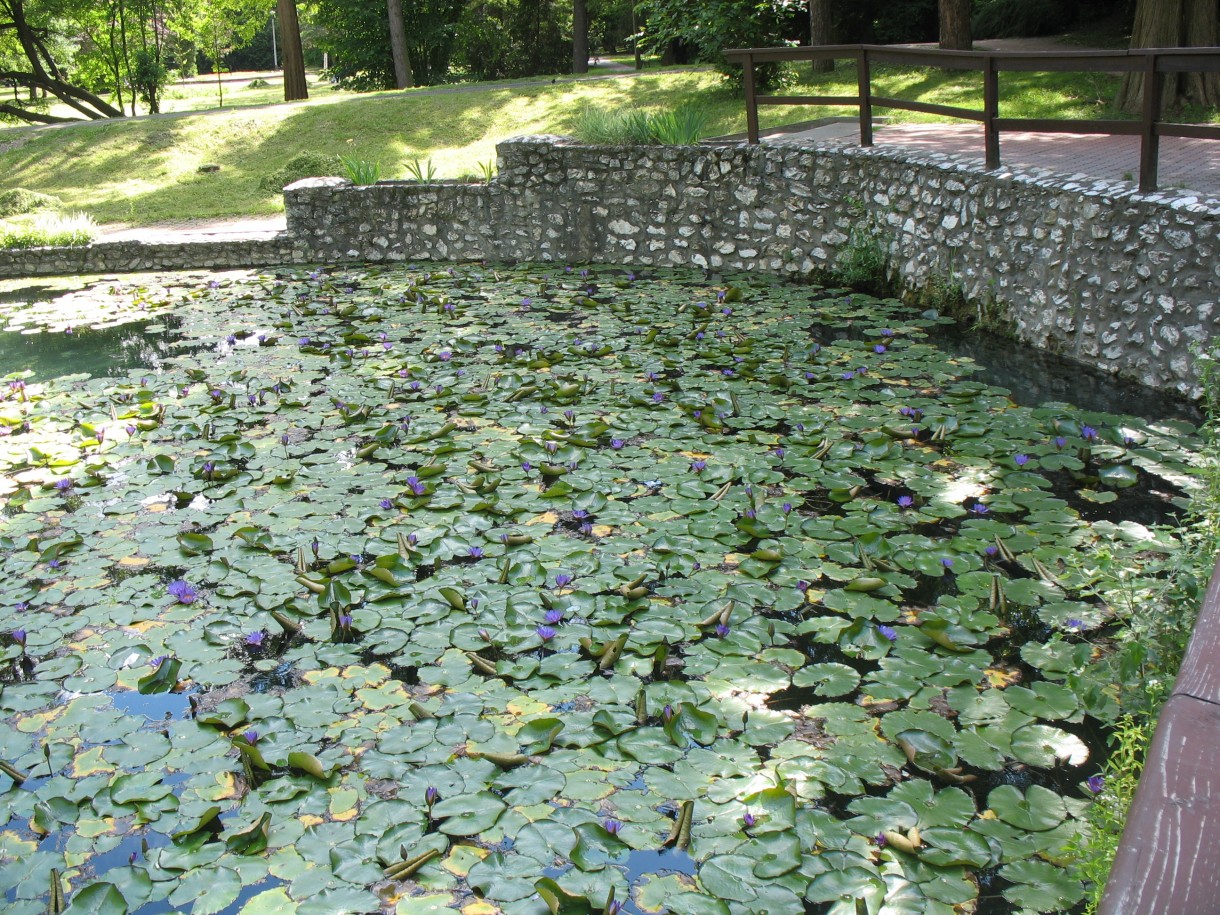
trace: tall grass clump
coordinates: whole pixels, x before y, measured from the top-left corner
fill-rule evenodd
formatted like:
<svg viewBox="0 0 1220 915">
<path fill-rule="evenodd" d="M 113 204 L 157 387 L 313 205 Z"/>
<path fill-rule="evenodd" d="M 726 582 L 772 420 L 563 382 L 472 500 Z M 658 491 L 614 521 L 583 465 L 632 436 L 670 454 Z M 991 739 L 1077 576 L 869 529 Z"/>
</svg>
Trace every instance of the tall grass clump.
<svg viewBox="0 0 1220 915">
<path fill-rule="evenodd" d="M 652 112 L 635 109 L 615 109 L 587 105 L 576 117 L 572 126 L 573 133 L 583 142 L 593 145 L 692 145 L 699 142 L 707 128 L 708 118 L 706 110 L 692 103 L 684 103 L 675 108 Z"/>
<path fill-rule="evenodd" d="M 649 116 L 649 132 L 654 141 L 663 145 L 694 145 L 700 142 L 706 131 L 708 120 L 706 109 L 687 103 L 672 109 L 658 112 Z"/>
<path fill-rule="evenodd" d="M 75 247 L 89 245 L 97 237 L 97 227 L 89 215 L 81 213 L 58 214 L 54 213 L 43 213 L 28 217 L 17 217 L 0 223 L 0 249 L 24 249 L 40 247 Z"/>
<path fill-rule="evenodd" d="M 580 140 L 591 145 L 645 145 L 651 141 L 647 113 L 637 109 L 623 110 L 587 105 L 576 116 L 572 130 Z"/>
<path fill-rule="evenodd" d="M 380 167 L 378 163 L 351 156 L 341 156 L 340 161 L 348 178 L 355 184 L 359 186 L 367 186 L 376 184 L 380 177 Z"/>
</svg>

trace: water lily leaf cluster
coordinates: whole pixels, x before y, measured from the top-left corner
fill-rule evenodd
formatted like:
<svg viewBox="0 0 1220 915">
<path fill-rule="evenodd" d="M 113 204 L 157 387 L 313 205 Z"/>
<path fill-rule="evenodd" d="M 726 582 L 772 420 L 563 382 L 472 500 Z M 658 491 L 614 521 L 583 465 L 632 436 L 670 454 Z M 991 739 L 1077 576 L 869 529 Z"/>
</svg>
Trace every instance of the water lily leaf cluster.
<svg viewBox="0 0 1220 915">
<path fill-rule="evenodd" d="M 869 296 L 753 278 L 575 266 L 278 269 L 110 280 L 76 293 L 108 326 L 159 315 L 155 364 L 108 375 L 13 373 L 1 390 L 0 705 L 11 726 L 0 733 L 0 884 L 12 914 L 71 911 L 504 913 L 961 913 L 985 897 L 1013 912 L 1063 912 L 1084 895 L 1067 848 L 1079 835 L 1116 697 L 1087 676 L 1123 623 L 1087 558 L 1101 547 L 1134 573 L 1178 548 L 1157 522 L 1172 519 L 1191 490 L 1197 444 L 1190 427 L 1051 404 L 1028 407 L 974 377 L 978 367 L 936 347 L 938 320 Z M 65 334 L 54 307 L 7 305 L 8 326 Z"/>
</svg>

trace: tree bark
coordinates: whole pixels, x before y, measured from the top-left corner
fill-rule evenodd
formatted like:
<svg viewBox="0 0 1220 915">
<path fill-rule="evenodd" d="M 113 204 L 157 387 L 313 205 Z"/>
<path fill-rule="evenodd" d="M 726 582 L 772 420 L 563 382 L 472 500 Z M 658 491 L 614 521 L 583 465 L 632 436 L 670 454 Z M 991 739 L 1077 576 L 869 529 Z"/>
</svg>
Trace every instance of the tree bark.
<svg viewBox="0 0 1220 915">
<path fill-rule="evenodd" d="M 1132 36 L 1132 48 L 1207 47 L 1216 45 L 1220 37 L 1216 0 L 1138 0 Z M 1160 102 L 1161 113 L 1177 112 L 1189 106 L 1220 107 L 1220 73 L 1166 73 L 1163 78 L 1163 90 Z M 1141 113 L 1144 77 L 1139 73 L 1128 73 L 1124 77 L 1115 106 L 1130 113 Z"/>
<path fill-rule="evenodd" d="M 810 46 L 822 46 L 832 44 L 832 37 L 830 0 L 809 0 L 810 32 Z M 827 73 L 834 70 L 834 60 L 813 60 L 812 67 L 814 73 Z"/>
<path fill-rule="evenodd" d="M 582 74 L 588 72 L 589 50 L 589 22 L 587 0 L 573 0 L 573 73 Z"/>
<path fill-rule="evenodd" d="M 284 101 L 306 100 L 308 96 L 299 23 L 296 6 L 296 0 L 277 0 L 277 14 L 280 26 L 280 37 L 284 76 Z"/>
<path fill-rule="evenodd" d="M 414 87 L 414 82 L 406 36 L 401 0 L 387 0 L 387 6 L 396 89 L 410 88 Z"/>
<path fill-rule="evenodd" d="M 971 0 L 939 0 L 939 47 L 943 50 L 972 50 L 971 13 Z"/>
</svg>

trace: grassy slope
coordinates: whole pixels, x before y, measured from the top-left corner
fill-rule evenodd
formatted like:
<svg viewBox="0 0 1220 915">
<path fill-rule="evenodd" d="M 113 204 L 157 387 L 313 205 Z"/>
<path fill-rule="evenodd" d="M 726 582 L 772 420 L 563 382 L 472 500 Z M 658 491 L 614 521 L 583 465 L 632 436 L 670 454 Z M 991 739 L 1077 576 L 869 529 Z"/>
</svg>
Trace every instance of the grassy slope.
<svg viewBox="0 0 1220 915">
<path fill-rule="evenodd" d="M 321 90 L 309 102 L 87 124 L 65 128 L 27 130 L 29 144 L 0 154 L 0 189 L 23 187 L 60 196 L 70 208 L 88 210 L 99 223 L 148 224 L 182 218 L 269 214 L 282 209 L 281 197 L 261 191 L 258 182 L 301 150 L 353 155 L 381 163 L 383 178 L 404 177 L 404 164 L 413 158 L 432 158 L 440 178 L 477 173 L 479 164 L 495 158 L 495 143 L 518 134 L 567 132 L 573 114 L 585 105 L 666 107 L 695 99 L 708 114 L 711 135 L 744 131 L 744 107 L 714 73 L 686 69 L 613 79 L 482 86 L 439 92 L 388 92 L 358 96 Z M 1003 114 L 1014 116 L 1095 117 L 1115 84 L 1107 77 L 1076 78 L 1015 75 L 1005 78 Z M 884 76 L 876 92 L 978 108 L 982 103 L 978 75 L 908 71 Z M 855 109 L 792 108 L 764 109 L 764 126 L 831 114 L 853 114 Z M 818 93 L 854 94 L 854 74 L 844 68 L 818 81 Z M 209 162 L 222 166 L 218 172 L 200 174 L 198 167 Z"/>
</svg>

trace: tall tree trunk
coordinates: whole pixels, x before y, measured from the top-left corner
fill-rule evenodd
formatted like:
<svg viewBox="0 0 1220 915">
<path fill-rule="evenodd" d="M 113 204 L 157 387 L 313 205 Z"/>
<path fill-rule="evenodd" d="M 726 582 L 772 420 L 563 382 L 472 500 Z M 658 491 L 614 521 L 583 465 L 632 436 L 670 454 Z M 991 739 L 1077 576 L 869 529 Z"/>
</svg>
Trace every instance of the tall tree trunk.
<svg viewBox="0 0 1220 915">
<path fill-rule="evenodd" d="M 401 0 L 387 0 L 387 8 L 396 88 L 401 89 L 414 87 L 414 82 L 406 36 Z"/>
<path fill-rule="evenodd" d="M 1214 47 L 1220 40 L 1216 0 L 1138 0 L 1132 36 L 1131 48 Z M 1220 73 L 1169 73 L 1164 75 L 1161 108 L 1162 113 L 1178 111 L 1187 106 L 1220 107 Z M 1129 73 L 1124 77 L 1116 102 L 1117 108 L 1137 114 L 1142 110 L 1143 74 Z"/>
<path fill-rule="evenodd" d="M 573 0 L 573 72 L 579 74 L 588 73 L 589 47 L 589 24 L 587 0 Z"/>
<path fill-rule="evenodd" d="M 308 98 L 300 30 L 295 0 L 277 0 L 277 14 L 280 25 L 280 36 L 283 60 L 285 101 L 304 100 Z"/>
<path fill-rule="evenodd" d="M 822 46 L 832 44 L 832 38 L 830 0 L 809 0 L 808 4 L 810 20 L 810 46 Z M 813 73 L 826 73 L 834 70 L 834 61 L 829 59 L 812 61 Z"/>
<path fill-rule="evenodd" d="M 939 47 L 944 50 L 972 50 L 971 15 L 971 0 L 939 0 Z"/>
</svg>

